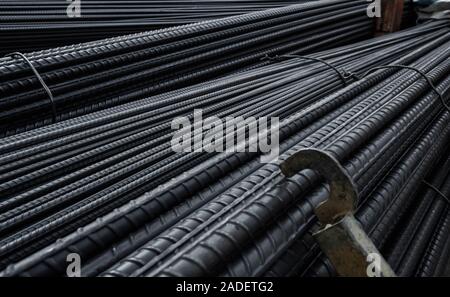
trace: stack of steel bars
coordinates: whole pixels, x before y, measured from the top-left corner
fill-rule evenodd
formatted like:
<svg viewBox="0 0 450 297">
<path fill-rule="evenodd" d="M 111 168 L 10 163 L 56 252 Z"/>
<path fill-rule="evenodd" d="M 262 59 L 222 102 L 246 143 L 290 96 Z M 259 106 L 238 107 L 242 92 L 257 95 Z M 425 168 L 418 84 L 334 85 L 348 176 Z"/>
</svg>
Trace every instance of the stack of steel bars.
<svg viewBox="0 0 450 297">
<path fill-rule="evenodd" d="M 31 53 L 26 55 L 52 93 L 53 100 L 23 58 L 17 55 L 0 60 L 0 130 L 3 137 L 17 133 L 121 104 L 190 85 L 227 74 L 243 68 L 261 64 L 260 59 L 266 55 L 297 54 L 306 54 L 367 38 L 372 34 L 372 20 L 366 16 L 367 3 L 363 0 L 332 0 L 289 6 L 233 17 L 155 31 L 148 32 Z"/>
<path fill-rule="evenodd" d="M 184 0 L 167 1 L 145 0 L 130 1 L 114 0 L 79 0 L 80 8 L 78 17 L 71 15 L 76 11 L 71 9 L 67 12 L 69 5 L 76 2 L 70 2 L 63 0 L 16 0 L 0 1 L 0 37 L 4 42 L 0 50 L 0 54 L 10 51 L 18 51 L 29 52 L 41 49 L 89 41 L 126 34 L 151 30 L 232 16 L 272 8 L 314 1 L 296 0 L 279 1 L 257 0 L 202 0 L 198 1 Z"/>
<path fill-rule="evenodd" d="M 313 208 L 327 197 L 327 188 L 315 172 L 306 170 L 290 178 L 282 176 L 277 163 L 261 164 L 258 153 L 175 153 L 171 147 L 171 120 L 179 115 L 192 119 L 194 109 L 203 109 L 203 116 L 280 117 L 280 162 L 301 148 L 314 147 L 327 151 L 342 163 L 357 185 L 361 197 L 358 218 L 379 246 L 390 253 L 413 254 L 415 259 L 405 255 L 409 271 L 420 274 L 436 270 L 442 251 L 436 257 L 437 245 L 441 251 L 448 245 L 448 205 L 423 183 L 417 182 L 423 179 L 442 189 L 443 196 L 448 195 L 448 166 L 430 177 L 442 157 L 447 157 L 450 131 L 449 113 L 428 82 L 412 69 L 387 68 L 362 76 L 369 68 L 392 63 L 412 66 L 425 73 L 448 103 L 450 96 L 450 31 L 446 22 L 433 22 L 404 31 L 317 53 L 311 56 L 331 63 L 336 69 L 291 55 L 268 60 L 256 68 L 71 119 L 0 139 L 0 261 L 1 275 L 42 276 L 65 275 L 67 254 L 78 253 L 83 261 L 83 274 L 89 276 L 104 275 L 109 276 L 166 275 L 185 276 L 230 275 L 248 276 L 331 273 L 330 267 L 310 235 L 316 224 Z M 399 233 L 406 239 L 397 247 L 390 238 Z M 431 197 L 426 203 L 420 203 L 420 192 Z M 417 238 L 431 238 L 429 247 Z M 354 75 L 337 75 L 336 70 L 345 73 Z M 409 217 L 413 217 L 413 224 L 408 227 Z M 428 213 L 436 213 L 431 222 Z"/>
<path fill-rule="evenodd" d="M 423 181 L 439 167 L 440 162 L 447 160 L 450 131 L 448 102 L 450 98 L 450 35 L 446 33 L 430 48 L 409 65 L 426 74 L 442 95 L 443 103 L 430 85 L 420 74 L 408 69 L 397 71 L 386 79 L 388 71 L 380 71 L 371 75 L 325 99 L 321 106 L 343 100 L 347 105 L 341 105 L 335 117 L 299 141 L 281 156 L 282 161 L 301 148 L 320 148 L 338 159 L 355 182 L 360 196 L 357 218 L 379 248 L 385 250 L 391 265 L 399 275 L 410 275 L 417 271 L 429 238 L 440 231 L 438 222 L 448 216 L 448 190 L 442 187 L 442 196 L 424 202 L 419 191 Z M 245 178 L 235 186 L 218 195 L 214 200 L 188 216 L 158 236 L 150 239 L 135 251 L 104 271 L 102 275 L 117 276 L 129 275 L 162 276 L 248 275 L 256 276 L 293 267 L 299 274 L 322 276 L 333 274 L 333 268 L 317 247 L 310 235 L 314 229 L 315 219 L 311 209 L 328 196 L 328 188 L 313 171 L 306 170 L 290 178 L 282 177 L 277 165 L 267 165 Z M 287 257 L 281 260 L 295 239 L 302 241 L 300 250 L 290 250 Z M 390 257 L 391 253 L 398 253 L 404 257 Z M 405 65 L 405 57 L 395 62 Z M 444 175 L 448 175 L 448 167 L 444 167 Z M 394 233 L 401 234 L 400 242 Z"/>
</svg>

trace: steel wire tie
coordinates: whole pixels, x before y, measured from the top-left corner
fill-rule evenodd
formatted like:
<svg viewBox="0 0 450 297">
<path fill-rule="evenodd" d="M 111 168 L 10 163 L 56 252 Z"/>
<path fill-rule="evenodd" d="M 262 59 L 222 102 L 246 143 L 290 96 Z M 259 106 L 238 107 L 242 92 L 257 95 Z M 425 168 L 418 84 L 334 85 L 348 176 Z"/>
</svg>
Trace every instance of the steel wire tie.
<svg viewBox="0 0 450 297">
<path fill-rule="evenodd" d="M 57 114 L 56 109 L 56 105 L 51 91 L 37 70 L 32 64 L 30 60 L 23 54 L 19 52 L 15 52 L 5 55 L 5 57 L 8 57 L 15 58 L 19 57 L 25 61 L 30 67 L 37 78 L 46 92 L 50 100 L 52 107 L 52 123 L 55 123 L 56 121 Z"/>
</svg>

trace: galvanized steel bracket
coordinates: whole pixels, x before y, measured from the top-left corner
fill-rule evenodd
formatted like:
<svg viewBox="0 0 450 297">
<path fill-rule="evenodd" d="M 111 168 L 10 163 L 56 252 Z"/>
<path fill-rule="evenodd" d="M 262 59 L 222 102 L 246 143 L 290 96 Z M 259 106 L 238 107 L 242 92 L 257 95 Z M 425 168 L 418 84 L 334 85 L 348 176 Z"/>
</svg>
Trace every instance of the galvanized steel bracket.
<svg viewBox="0 0 450 297">
<path fill-rule="evenodd" d="M 285 176 L 290 177 L 305 169 L 311 169 L 317 172 L 326 179 L 330 187 L 330 194 L 329 199 L 323 202 L 315 208 L 315 212 L 317 216 L 322 224 L 330 224 L 334 223 L 347 214 L 352 213 L 356 206 L 358 195 L 353 182 L 351 178 L 337 160 L 332 156 L 322 151 L 315 149 L 302 149 L 291 156 L 280 165 L 280 169 Z"/>
<path fill-rule="evenodd" d="M 312 148 L 300 150 L 279 165 L 284 176 L 290 177 L 305 169 L 310 169 L 318 172 L 330 185 L 330 194 L 328 199 L 317 206 L 314 211 L 323 227 L 313 235 L 333 265 L 340 276 L 353 276 L 357 277 L 378 276 L 393 277 L 395 274 L 353 215 L 357 202 L 358 195 L 352 179 L 334 157 L 323 151 Z"/>
</svg>

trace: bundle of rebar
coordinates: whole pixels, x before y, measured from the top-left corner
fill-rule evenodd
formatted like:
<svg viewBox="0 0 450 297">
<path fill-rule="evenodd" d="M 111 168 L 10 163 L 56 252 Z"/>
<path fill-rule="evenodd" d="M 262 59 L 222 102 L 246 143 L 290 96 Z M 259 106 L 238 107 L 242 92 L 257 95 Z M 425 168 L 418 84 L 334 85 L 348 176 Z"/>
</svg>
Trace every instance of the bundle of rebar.
<svg viewBox="0 0 450 297">
<path fill-rule="evenodd" d="M 278 164 L 302 148 L 317 148 L 327 152 L 340 161 L 357 186 L 360 199 L 356 217 L 399 275 L 439 274 L 448 244 L 448 205 L 443 198 L 449 195 L 448 170 L 448 149 L 450 134 L 448 102 L 450 98 L 450 31 L 447 22 L 432 22 L 400 32 L 315 53 L 305 58 L 298 53 L 263 52 L 269 55 L 255 67 L 196 84 L 84 115 L 0 139 L 0 274 L 4 276 L 65 276 L 67 254 L 78 253 L 83 261 L 82 273 L 86 276 L 231 276 L 331 275 L 335 272 L 311 235 L 318 223 L 312 209 L 328 197 L 328 187 L 314 170 L 305 170 L 289 178 L 282 175 Z M 258 152 L 225 153 L 175 152 L 171 146 L 173 119 L 181 115 L 192 120 L 194 110 L 202 109 L 204 117 L 280 117 L 280 156 L 278 162 L 261 164 Z M 23 73 L 27 67 L 15 65 L 15 73 Z M 373 71 L 374 66 L 403 65 L 380 69 Z M 68 63 L 63 58 L 52 63 Z"/>
<path fill-rule="evenodd" d="M 434 171 L 442 157 L 447 160 L 450 135 L 448 100 L 450 96 L 448 34 L 444 34 L 446 40 L 434 50 L 409 65 L 425 74 L 437 86 L 437 90 L 419 73 L 410 69 L 400 70 L 388 79 L 380 79 L 385 71 L 376 73 L 327 98 L 331 102 L 346 98 L 355 104 L 303 139 L 281 156 L 282 161 L 300 149 L 312 147 L 322 149 L 340 161 L 357 186 L 360 199 L 356 216 L 377 247 L 384 251 L 396 273 L 400 275 L 410 275 L 416 272 L 428 241 L 436 231 L 441 217 L 446 218 L 448 190 L 443 188 L 440 192 L 444 196 L 425 201 L 418 192 L 424 179 Z M 321 184 L 320 177 L 313 171 L 306 170 L 288 179 L 281 175 L 278 166 L 267 165 L 223 193 L 218 195 L 216 199 L 156 237 L 149 240 L 135 251 L 104 271 L 102 275 L 117 276 L 204 276 L 208 275 L 243 276 L 259 276 L 293 264 L 297 272 L 303 275 L 325 276 L 334 274 L 333 267 L 311 238 L 316 220 L 312 209 L 327 198 L 328 186 Z M 294 240 L 302 240 L 301 250 L 289 250 L 289 258 L 281 259 Z M 405 60 L 401 59 L 394 64 L 404 65 Z M 393 253 L 400 253 L 403 257 L 389 256 Z M 398 242 L 398 233 L 403 237 Z"/>
<path fill-rule="evenodd" d="M 15 54 L 0 60 L 0 120 L 1 136 L 7 136 L 129 102 L 194 84 L 248 68 L 265 64 L 260 59 L 267 55 L 299 54 L 303 55 L 368 38 L 372 33 L 372 20 L 366 16 L 366 2 L 362 0 L 331 0 L 290 6 L 262 11 L 239 16 L 103 40 L 36 52 L 24 55 Z"/>
<path fill-rule="evenodd" d="M 64 0 L 14 1 L 0 1 L 0 37 L 3 42 L 0 50 L 0 54 L 5 54 L 13 51 L 30 52 L 42 49 L 101 39 L 126 34 L 158 29 L 233 16 L 273 8 L 314 1 L 296 0 L 279 1 L 251 0 L 235 0 L 231 1 L 217 0 L 205 0 L 195 1 L 187 0 L 165 1 L 146 0 L 130 1 L 115 0 L 111 1 L 93 0 L 80 0 L 69 2 Z"/>
</svg>

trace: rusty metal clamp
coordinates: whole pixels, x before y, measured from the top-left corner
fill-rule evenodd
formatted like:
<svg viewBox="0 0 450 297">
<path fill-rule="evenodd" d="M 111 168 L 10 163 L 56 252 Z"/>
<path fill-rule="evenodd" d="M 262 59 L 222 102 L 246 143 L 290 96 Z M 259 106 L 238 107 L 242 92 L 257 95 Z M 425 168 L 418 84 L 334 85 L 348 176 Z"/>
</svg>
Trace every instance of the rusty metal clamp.
<svg viewBox="0 0 450 297">
<path fill-rule="evenodd" d="M 280 164 L 280 169 L 285 176 L 290 177 L 305 169 L 310 169 L 316 171 L 330 184 L 330 194 L 328 199 L 317 206 L 314 211 L 322 226 L 320 230 L 313 235 L 323 251 L 327 256 L 340 276 L 349 276 L 358 277 L 377 276 L 392 277 L 396 275 L 353 215 L 358 202 L 358 195 L 352 179 L 341 165 L 338 160 L 326 152 L 316 149 L 309 148 L 300 150 Z"/>
</svg>

